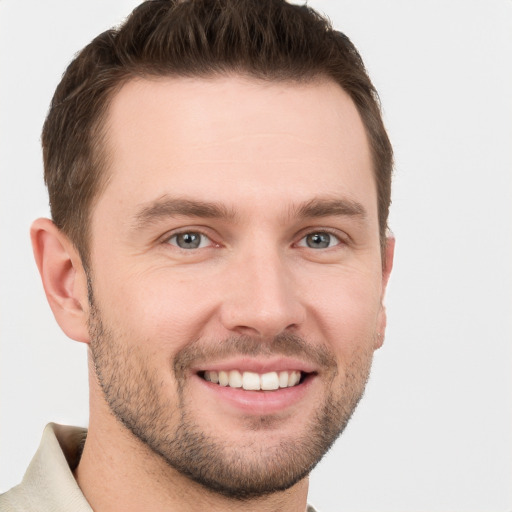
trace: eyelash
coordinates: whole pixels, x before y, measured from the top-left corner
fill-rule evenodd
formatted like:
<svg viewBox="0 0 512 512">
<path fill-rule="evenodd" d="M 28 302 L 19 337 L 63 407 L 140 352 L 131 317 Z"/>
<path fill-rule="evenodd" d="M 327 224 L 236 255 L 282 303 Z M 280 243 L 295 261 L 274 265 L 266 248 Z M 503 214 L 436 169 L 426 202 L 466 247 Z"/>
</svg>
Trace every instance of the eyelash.
<svg viewBox="0 0 512 512">
<path fill-rule="evenodd" d="M 205 249 L 211 247 L 220 247 L 221 244 L 214 242 L 211 236 L 199 229 L 187 229 L 166 236 L 163 240 L 163 242 L 183 251 L 189 251 L 201 249 Z M 339 233 L 327 228 L 319 228 L 303 233 L 299 240 L 292 245 L 306 249 L 319 250 L 332 249 L 335 247 L 342 245 L 346 245 L 348 241 L 346 236 L 341 236 Z M 334 237 L 337 242 L 332 246 L 316 248 L 311 247 L 301 244 L 307 237 L 312 235 L 327 235 L 330 237 Z M 198 247 L 186 248 L 181 247 L 176 243 L 170 242 L 174 239 L 175 240 L 181 235 L 199 235 L 201 238 Z M 206 246 L 201 246 L 203 243 L 205 238 L 211 243 Z"/>
<path fill-rule="evenodd" d="M 332 249 L 340 245 L 344 245 L 348 242 L 338 233 L 326 228 L 319 228 L 321 229 L 316 229 L 308 232 L 303 235 L 295 245 L 315 250 L 326 249 Z M 328 235 L 331 237 L 335 238 L 337 242 L 333 246 L 325 247 L 314 249 L 310 247 L 303 245 L 298 244 L 312 235 Z"/>
<path fill-rule="evenodd" d="M 164 240 L 164 242 L 177 248 L 182 250 L 187 251 L 194 249 L 202 249 L 206 248 L 210 246 L 202 247 L 201 246 L 204 240 L 205 239 L 209 240 L 212 245 L 218 247 L 221 245 L 214 242 L 210 236 L 200 230 L 188 229 L 190 230 L 186 230 L 178 232 L 166 237 Z M 188 235 L 198 235 L 203 239 L 199 241 L 200 246 L 187 249 L 178 246 L 177 243 L 171 243 L 171 240 L 176 239 L 181 235 Z"/>
</svg>

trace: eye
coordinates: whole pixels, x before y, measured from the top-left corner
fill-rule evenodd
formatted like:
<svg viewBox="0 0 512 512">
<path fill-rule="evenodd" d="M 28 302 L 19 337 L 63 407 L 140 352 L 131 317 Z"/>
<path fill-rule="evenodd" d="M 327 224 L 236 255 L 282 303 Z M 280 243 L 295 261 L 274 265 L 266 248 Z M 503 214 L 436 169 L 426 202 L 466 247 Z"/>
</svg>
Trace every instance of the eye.
<svg viewBox="0 0 512 512">
<path fill-rule="evenodd" d="M 186 250 L 203 248 L 208 246 L 212 243 L 210 239 L 205 235 L 201 233 L 197 232 L 189 231 L 191 232 L 184 232 L 175 234 L 170 237 L 167 242 L 170 244 Z"/>
<path fill-rule="evenodd" d="M 340 244 L 340 239 L 336 236 L 330 233 L 326 232 L 314 232 L 310 233 L 301 239 L 297 245 L 301 247 L 306 247 L 314 249 L 323 249 L 333 247 Z"/>
</svg>

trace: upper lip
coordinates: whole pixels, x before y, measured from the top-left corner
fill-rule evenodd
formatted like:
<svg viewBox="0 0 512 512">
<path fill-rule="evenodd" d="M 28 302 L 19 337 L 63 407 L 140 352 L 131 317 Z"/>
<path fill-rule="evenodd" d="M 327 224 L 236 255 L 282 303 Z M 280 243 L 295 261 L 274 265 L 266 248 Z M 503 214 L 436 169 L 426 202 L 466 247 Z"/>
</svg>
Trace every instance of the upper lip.
<svg viewBox="0 0 512 512">
<path fill-rule="evenodd" d="M 206 371 L 222 371 L 237 370 L 241 372 L 252 372 L 262 374 L 271 372 L 290 371 L 300 371 L 306 373 L 318 372 L 318 368 L 314 364 L 291 357 L 275 357 L 265 358 L 243 357 L 234 357 L 231 358 L 205 363 L 191 369 L 194 373 L 198 373 Z"/>
</svg>

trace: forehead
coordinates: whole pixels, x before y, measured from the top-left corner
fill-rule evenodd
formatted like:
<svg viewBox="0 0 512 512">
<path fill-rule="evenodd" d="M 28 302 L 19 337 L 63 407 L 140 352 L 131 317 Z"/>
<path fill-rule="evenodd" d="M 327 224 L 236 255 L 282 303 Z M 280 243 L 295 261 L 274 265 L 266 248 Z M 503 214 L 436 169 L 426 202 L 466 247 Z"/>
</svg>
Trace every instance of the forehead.
<svg viewBox="0 0 512 512">
<path fill-rule="evenodd" d="M 97 209 L 119 206 L 128 211 L 166 194 L 230 203 L 235 208 L 273 201 L 285 202 L 306 201 L 315 195 L 339 195 L 360 201 L 366 199 L 370 213 L 377 207 L 370 152 L 364 127 L 356 108 L 349 96 L 335 83 L 327 80 L 308 83 L 268 82 L 236 76 L 218 78 L 165 78 L 129 81 L 114 97 L 109 110 L 107 132 L 107 151 L 110 157 L 109 182 L 98 202 Z"/>
</svg>

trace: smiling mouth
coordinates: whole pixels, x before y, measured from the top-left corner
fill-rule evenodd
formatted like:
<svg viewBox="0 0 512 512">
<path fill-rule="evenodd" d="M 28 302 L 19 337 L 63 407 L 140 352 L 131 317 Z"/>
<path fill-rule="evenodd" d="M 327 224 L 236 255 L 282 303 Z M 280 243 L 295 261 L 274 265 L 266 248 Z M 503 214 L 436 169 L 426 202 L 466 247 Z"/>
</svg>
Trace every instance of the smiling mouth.
<svg viewBox="0 0 512 512">
<path fill-rule="evenodd" d="M 296 386 L 302 383 L 308 374 L 298 370 L 288 371 L 270 372 L 261 374 L 248 371 L 241 372 L 237 370 L 230 370 L 228 371 L 208 371 L 200 372 L 199 376 L 205 380 L 223 387 L 239 388 L 252 391 L 272 391 Z"/>
</svg>

